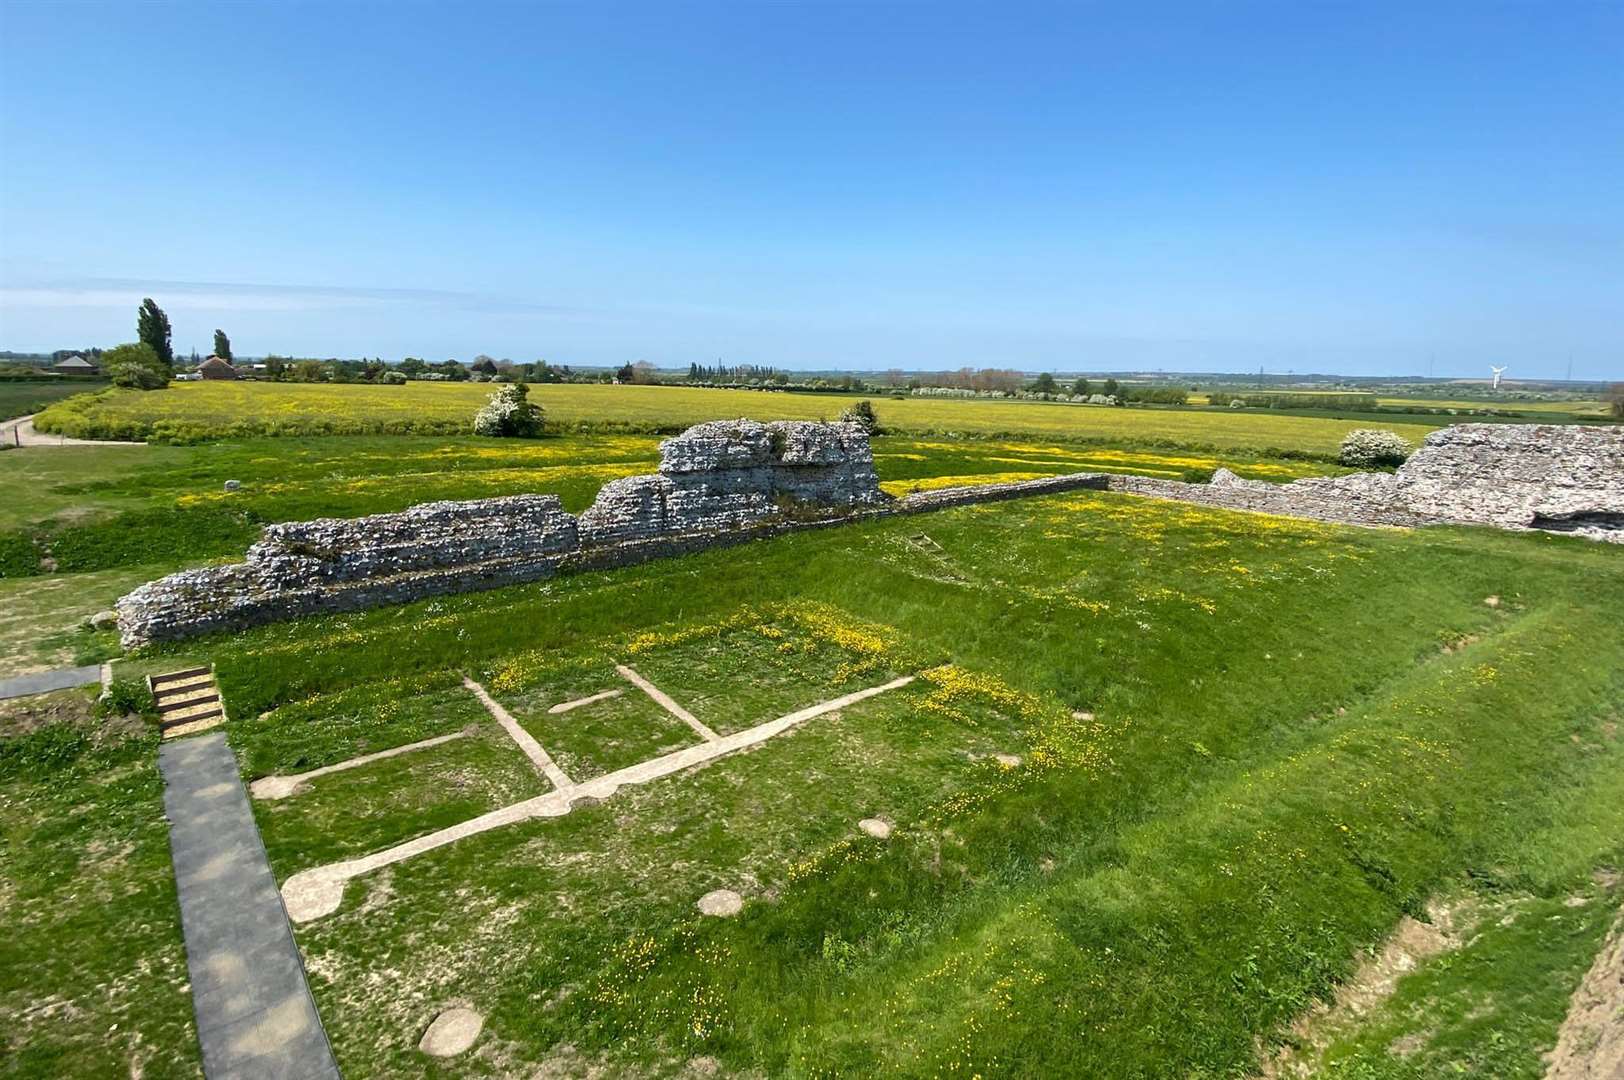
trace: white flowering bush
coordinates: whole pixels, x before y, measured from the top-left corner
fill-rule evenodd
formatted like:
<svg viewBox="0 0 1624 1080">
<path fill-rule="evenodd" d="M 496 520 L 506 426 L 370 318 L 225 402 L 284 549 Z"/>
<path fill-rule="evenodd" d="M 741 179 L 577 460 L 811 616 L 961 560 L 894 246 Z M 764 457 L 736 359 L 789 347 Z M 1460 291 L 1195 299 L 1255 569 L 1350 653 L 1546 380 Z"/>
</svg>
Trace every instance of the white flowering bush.
<svg viewBox="0 0 1624 1080">
<path fill-rule="evenodd" d="M 867 400 L 862 400 L 847 409 L 840 415 L 840 420 L 845 423 L 857 423 L 871 433 L 876 433 L 878 429 L 878 421 L 871 402 Z"/>
<path fill-rule="evenodd" d="M 1342 442 L 1338 460 L 1342 465 L 1360 468 L 1401 465 L 1408 457 L 1412 448 L 1410 443 L 1394 432 L 1381 429 L 1357 429 L 1349 432 Z"/>
<path fill-rule="evenodd" d="M 522 383 L 501 386 L 475 416 L 474 429 L 476 434 L 495 437 L 537 437 L 543 432 L 543 411 L 540 406 L 528 400 L 528 386 Z"/>
</svg>

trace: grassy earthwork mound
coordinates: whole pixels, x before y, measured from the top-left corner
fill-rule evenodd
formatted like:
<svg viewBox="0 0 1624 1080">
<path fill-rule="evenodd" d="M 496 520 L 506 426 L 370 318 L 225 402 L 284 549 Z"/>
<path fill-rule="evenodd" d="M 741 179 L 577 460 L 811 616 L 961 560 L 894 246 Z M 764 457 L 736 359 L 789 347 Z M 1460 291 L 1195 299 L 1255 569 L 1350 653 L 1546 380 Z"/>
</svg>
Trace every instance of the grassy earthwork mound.
<svg viewBox="0 0 1624 1080">
<path fill-rule="evenodd" d="M 418 1035 L 446 1003 L 466 1003 L 485 1016 L 487 1034 L 443 1075 L 608 1074 L 1225 1076 L 1243 1074 L 1406 917 L 1443 911 L 1488 928 L 1420 967 L 1394 1003 L 1322 1048 L 1381 1076 L 1390 1042 L 1405 1039 L 1405 1075 L 1533 1076 L 1620 897 L 1596 870 L 1623 861 L 1624 570 L 1612 549 L 1549 536 L 1354 530 L 1094 492 L 890 520 L 532 586 L 289 624 L 194 643 L 144 664 L 216 660 L 245 777 L 295 774 L 432 737 L 455 739 L 319 779 L 255 808 L 277 878 L 378 851 L 551 789 L 462 683 L 474 677 L 577 783 L 701 742 L 700 736 L 615 673 L 627 664 L 720 736 L 910 673 L 913 684 L 819 716 L 750 750 L 542 818 L 501 826 L 349 881 L 337 910 L 295 928 L 323 1018 L 347 1075 L 419 1074 Z M 20 740 L 2 781 L 15 859 L 5 971 L 32 972 L 0 987 L 11 1048 L 67 1073 L 111 1072 L 140 1057 L 150 1077 L 195 1069 L 185 1038 L 155 1046 L 109 1024 L 126 1015 L 145 1033 L 185 1023 L 184 1003 L 123 982 L 96 942 L 124 919 L 117 907 L 77 902 L 115 888 L 160 897 L 169 869 L 112 810 L 127 799 L 157 815 L 157 789 L 129 751 L 43 744 Z M 173 972 L 181 954 L 172 923 L 130 943 L 150 970 Z M 736 918 L 703 917 L 695 901 L 716 888 L 744 897 Z M 40 985 L 60 986 L 79 1011 L 28 1010 Z M 563 712 L 552 707 L 616 688 L 623 693 Z M 857 828 L 863 818 L 890 824 L 888 840 Z"/>
</svg>

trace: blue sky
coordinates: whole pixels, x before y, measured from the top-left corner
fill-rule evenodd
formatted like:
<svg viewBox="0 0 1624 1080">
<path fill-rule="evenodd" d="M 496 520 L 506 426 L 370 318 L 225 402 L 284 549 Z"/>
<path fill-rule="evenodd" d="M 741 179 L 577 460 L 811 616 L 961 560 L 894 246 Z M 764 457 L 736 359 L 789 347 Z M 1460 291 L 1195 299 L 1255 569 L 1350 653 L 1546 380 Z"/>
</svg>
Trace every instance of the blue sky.
<svg viewBox="0 0 1624 1080">
<path fill-rule="evenodd" d="M 1624 377 L 1624 4 L 1544 4 L 834 5 L 23 4 L 0 0 L 0 348 L 77 347 L 132 339 L 136 304 L 150 294 L 171 313 L 178 349 L 207 351 L 216 325 L 246 354 L 544 358 L 566 363 L 729 361 L 790 367 L 1247 370 L 1480 375 L 1492 361 L 1524 376 Z"/>
</svg>

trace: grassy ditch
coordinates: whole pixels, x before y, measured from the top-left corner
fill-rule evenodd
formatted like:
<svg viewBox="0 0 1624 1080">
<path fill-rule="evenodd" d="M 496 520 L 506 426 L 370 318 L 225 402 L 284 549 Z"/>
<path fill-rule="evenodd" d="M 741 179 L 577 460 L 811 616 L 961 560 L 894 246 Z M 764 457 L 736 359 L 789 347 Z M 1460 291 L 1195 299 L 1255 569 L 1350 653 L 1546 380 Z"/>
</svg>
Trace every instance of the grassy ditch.
<svg viewBox="0 0 1624 1080">
<path fill-rule="evenodd" d="M 418 720 L 391 731 L 386 707 L 422 678 L 452 694 L 451 671 L 472 670 L 526 723 L 580 760 L 619 764 L 621 731 L 540 719 L 548 702 L 612 680 L 609 659 L 627 659 L 711 722 L 751 723 L 850 686 L 841 669 L 867 653 L 875 676 L 918 669 L 921 681 L 747 753 L 552 820 L 509 826 L 361 878 L 336 915 L 299 928 L 323 1013 L 346 1069 L 385 1073 L 416 1068 L 415 1037 L 440 1002 L 469 1000 L 488 1017 L 490 1040 L 449 1068 L 458 1076 L 594 1066 L 673 1075 L 698 1060 L 770 1074 L 1221 1076 L 1252 1068 L 1293 1017 L 1330 991 L 1401 918 L 1467 879 L 1550 895 L 1556 851 L 1570 875 L 1615 857 L 1620 804 L 1588 796 L 1595 776 L 1618 766 L 1624 640 L 1610 615 L 1624 600 L 1617 553 L 1565 539 L 1450 531 L 1361 531 L 1089 492 L 870 525 L 524 588 L 254 631 L 218 649 L 226 694 L 244 714 L 266 712 L 253 746 L 306 741 L 300 764 L 356 753 L 338 717 L 362 715 L 367 749 L 424 737 Z M 437 827 L 449 789 L 365 823 L 366 779 L 344 775 L 291 831 L 260 811 L 279 875 Z M 782 612 L 810 603 L 830 621 L 826 645 L 766 662 Z M 701 920 L 692 902 L 715 886 L 741 890 L 748 902 L 737 921 Z M 1558 1009 L 1576 974 L 1569 967 L 1537 989 L 1545 1013 Z M 855 831 L 868 815 L 896 824 L 888 843 Z M 1523 838 L 1574 823 L 1536 859 Z M 244 749 L 247 774 L 266 768 L 263 750 Z M 1498 1060 L 1488 1034 L 1469 1035 L 1485 1060 Z"/>
</svg>

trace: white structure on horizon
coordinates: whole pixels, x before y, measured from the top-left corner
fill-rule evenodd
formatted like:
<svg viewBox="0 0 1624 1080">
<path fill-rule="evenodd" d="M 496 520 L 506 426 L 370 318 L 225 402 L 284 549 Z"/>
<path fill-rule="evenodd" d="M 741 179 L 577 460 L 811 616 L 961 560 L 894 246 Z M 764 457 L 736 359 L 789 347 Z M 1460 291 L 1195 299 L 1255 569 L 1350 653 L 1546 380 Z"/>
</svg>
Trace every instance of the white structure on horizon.
<svg viewBox="0 0 1624 1080">
<path fill-rule="evenodd" d="M 1508 369 L 1504 366 L 1496 367 L 1491 365 L 1492 382 L 1491 386 L 1491 390 L 1499 390 L 1503 372 Z"/>
</svg>

